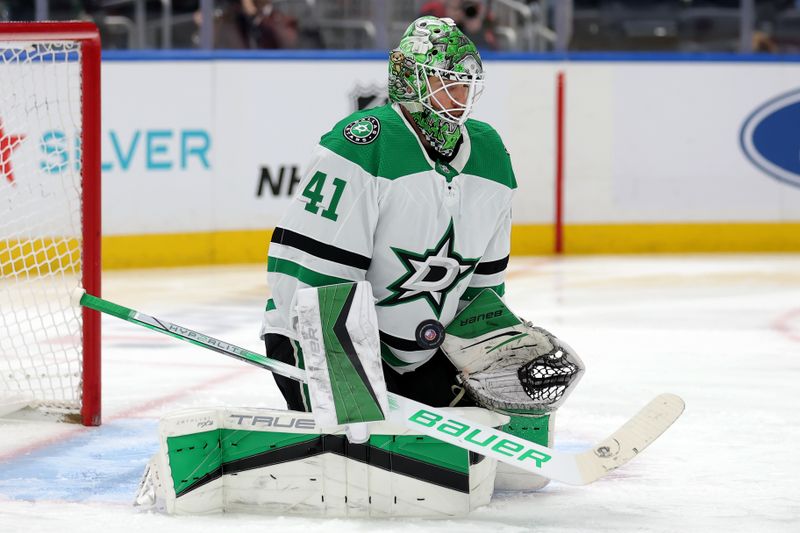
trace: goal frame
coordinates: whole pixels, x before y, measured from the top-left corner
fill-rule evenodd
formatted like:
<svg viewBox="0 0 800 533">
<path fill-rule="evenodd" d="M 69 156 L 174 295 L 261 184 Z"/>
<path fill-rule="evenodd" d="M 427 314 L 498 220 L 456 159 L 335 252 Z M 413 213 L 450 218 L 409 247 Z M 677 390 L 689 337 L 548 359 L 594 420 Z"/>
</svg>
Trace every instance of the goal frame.
<svg viewBox="0 0 800 533">
<path fill-rule="evenodd" d="M 62 22 L 0 22 L 0 41 L 78 41 L 81 47 L 81 109 L 82 125 L 80 134 L 81 152 L 80 164 L 81 168 L 82 235 L 81 255 L 82 281 L 83 289 L 91 294 L 99 295 L 101 291 L 101 101 L 100 77 L 101 47 L 99 31 L 94 23 L 81 21 Z M 84 307 L 82 311 L 82 361 L 80 422 L 87 426 L 99 426 L 101 422 L 101 326 L 100 313 Z"/>
</svg>

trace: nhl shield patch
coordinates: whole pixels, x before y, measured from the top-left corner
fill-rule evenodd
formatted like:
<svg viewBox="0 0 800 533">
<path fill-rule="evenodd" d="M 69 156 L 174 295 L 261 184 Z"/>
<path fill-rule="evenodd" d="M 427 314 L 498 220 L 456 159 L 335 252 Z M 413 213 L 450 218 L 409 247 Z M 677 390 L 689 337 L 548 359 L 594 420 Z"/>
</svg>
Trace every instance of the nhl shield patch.
<svg viewBox="0 0 800 533">
<path fill-rule="evenodd" d="M 358 145 L 363 145 L 368 144 L 375 140 L 380 132 L 380 122 L 375 116 L 366 116 L 349 123 L 344 129 L 344 136 L 351 142 Z"/>
</svg>

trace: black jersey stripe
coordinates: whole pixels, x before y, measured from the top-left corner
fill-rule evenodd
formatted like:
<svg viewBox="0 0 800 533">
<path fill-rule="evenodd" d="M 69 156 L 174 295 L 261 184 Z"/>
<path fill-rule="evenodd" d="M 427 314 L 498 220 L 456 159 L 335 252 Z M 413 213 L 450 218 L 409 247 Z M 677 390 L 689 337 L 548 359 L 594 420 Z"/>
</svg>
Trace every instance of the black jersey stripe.
<svg viewBox="0 0 800 533">
<path fill-rule="evenodd" d="M 331 245 L 311 238 L 284 228 L 277 227 L 273 232 L 271 242 L 300 250 L 315 257 L 358 269 L 365 270 L 370 267 L 371 258 L 346 250 Z"/>
<path fill-rule="evenodd" d="M 393 336 L 383 331 L 379 331 L 379 335 L 381 342 L 394 349 L 408 352 L 429 350 L 422 347 L 416 342 L 417 341 Z"/>
<path fill-rule="evenodd" d="M 507 257 L 498 260 L 486 262 L 482 262 L 478 264 L 474 272 L 475 274 L 484 275 L 496 274 L 504 271 L 507 267 L 509 259 L 509 256 L 505 256 Z"/>
</svg>

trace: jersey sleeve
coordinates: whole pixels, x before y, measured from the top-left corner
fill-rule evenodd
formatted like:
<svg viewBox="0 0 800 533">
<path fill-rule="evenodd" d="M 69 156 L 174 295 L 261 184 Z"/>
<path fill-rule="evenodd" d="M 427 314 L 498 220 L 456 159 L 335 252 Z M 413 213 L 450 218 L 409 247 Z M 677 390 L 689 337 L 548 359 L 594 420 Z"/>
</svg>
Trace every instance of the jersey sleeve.
<svg viewBox="0 0 800 533">
<path fill-rule="evenodd" d="M 472 152 L 463 172 L 479 176 L 501 186 L 503 191 L 496 225 L 484 252 L 459 303 L 460 308 L 477 296 L 481 291 L 490 288 L 502 297 L 505 292 L 505 275 L 510 253 L 510 238 L 512 221 L 511 208 L 514 192 L 517 186 L 510 155 L 498 133 L 489 124 L 469 119 L 467 123 L 473 145 Z"/>
<path fill-rule="evenodd" d="M 318 146 L 296 195 L 272 236 L 268 254 L 268 281 L 272 294 L 266 306 L 261 336 L 278 333 L 297 340 L 294 312 L 296 291 L 301 288 L 364 280 L 373 252 L 373 238 L 378 216 L 376 179 L 357 165 L 322 146 Z"/>
<path fill-rule="evenodd" d="M 470 280 L 468 287 L 461 297 L 460 307 L 464 305 L 475 297 L 486 288 L 490 288 L 502 297 L 505 292 L 505 276 L 510 252 L 511 210 L 509 206 L 500 218 L 496 229 Z"/>
</svg>

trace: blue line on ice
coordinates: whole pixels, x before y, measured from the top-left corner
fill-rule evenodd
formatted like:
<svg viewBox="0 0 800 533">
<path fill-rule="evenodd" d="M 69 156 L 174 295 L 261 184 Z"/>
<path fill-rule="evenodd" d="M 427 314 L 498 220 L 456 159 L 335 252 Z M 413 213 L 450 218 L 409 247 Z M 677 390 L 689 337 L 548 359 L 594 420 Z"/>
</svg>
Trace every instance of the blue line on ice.
<svg viewBox="0 0 800 533">
<path fill-rule="evenodd" d="M 149 457 L 158 449 L 157 432 L 158 421 L 154 419 L 128 419 L 114 421 L 65 441 L 43 448 L 0 465 L 0 497 L 26 501 L 57 500 L 76 502 L 100 502 L 127 503 L 132 501 L 139 480 Z"/>
</svg>

